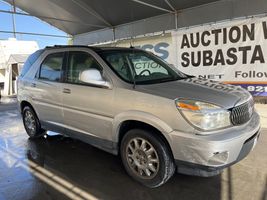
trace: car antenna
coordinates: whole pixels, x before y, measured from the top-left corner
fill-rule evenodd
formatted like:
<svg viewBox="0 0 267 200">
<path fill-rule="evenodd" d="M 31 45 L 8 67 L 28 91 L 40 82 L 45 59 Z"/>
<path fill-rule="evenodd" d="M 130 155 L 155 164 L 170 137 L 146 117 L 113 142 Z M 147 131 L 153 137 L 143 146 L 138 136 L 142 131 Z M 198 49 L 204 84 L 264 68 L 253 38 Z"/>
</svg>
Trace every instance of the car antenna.
<svg viewBox="0 0 267 200">
<path fill-rule="evenodd" d="M 128 65 L 130 66 L 130 70 L 132 75 L 133 83 L 133 89 L 137 88 L 136 87 L 136 84 L 134 72 L 135 68 L 134 70 L 134 66 L 132 66 L 132 64 L 129 60 L 129 58 L 127 58 Z M 130 49 L 134 49 L 134 46 L 132 45 L 133 41 L 133 26 L 131 25 L 130 27 L 132 35 L 131 37 L 130 44 Z M 134 18 L 133 13 L 133 9 L 131 9 L 131 19 L 132 19 Z M 134 51 L 133 52 L 134 54 Z"/>
<path fill-rule="evenodd" d="M 128 48 L 134 49 L 135 48 L 132 43 L 132 38 L 130 42 L 130 47 Z"/>
</svg>

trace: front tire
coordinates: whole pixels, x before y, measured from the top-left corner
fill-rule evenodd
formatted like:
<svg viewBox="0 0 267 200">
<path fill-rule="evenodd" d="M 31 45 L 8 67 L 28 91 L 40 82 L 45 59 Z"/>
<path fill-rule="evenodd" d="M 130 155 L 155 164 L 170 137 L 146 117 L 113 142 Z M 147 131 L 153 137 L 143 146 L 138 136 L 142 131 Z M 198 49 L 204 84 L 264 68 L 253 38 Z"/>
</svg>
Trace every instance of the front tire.
<svg viewBox="0 0 267 200">
<path fill-rule="evenodd" d="M 175 171 L 175 165 L 170 151 L 166 143 L 159 137 L 153 132 L 149 132 L 145 130 L 137 129 L 132 129 L 126 133 L 121 142 L 120 152 L 122 161 L 125 168 L 128 174 L 134 179 L 140 183 L 148 187 L 153 188 L 158 187 L 166 182 L 171 178 Z"/>
<path fill-rule="evenodd" d="M 23 121 L 24 126 L 26 131 L 30 138 L 38 138 L 44 135 L 45 134 L 45 130 L 41 128 L 41 126 L 38 118 L 34 111 L 31 107 L 27 106 L 26 105 L 23 109 L 22 115 Z"/>
</svg>

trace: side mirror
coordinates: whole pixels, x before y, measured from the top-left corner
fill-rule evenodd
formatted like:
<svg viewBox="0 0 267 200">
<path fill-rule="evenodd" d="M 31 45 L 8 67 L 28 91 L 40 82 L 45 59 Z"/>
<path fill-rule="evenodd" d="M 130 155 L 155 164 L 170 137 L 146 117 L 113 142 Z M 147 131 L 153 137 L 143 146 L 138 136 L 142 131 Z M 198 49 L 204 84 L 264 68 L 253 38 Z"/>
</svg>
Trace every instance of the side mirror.
<svg viewBox="0 0 267 200">
<path fill-rule="evenodd" d="M 98 86 L 109 88 L 111 87 L 110 83 L 105 80 L 104 79 L 102 76 L 100 71 L 96 69 L 87 69 L 89 70 L 85 70 L 80 73 L 79 80 L 85 83 L 86 83 Z"/>
</svg>

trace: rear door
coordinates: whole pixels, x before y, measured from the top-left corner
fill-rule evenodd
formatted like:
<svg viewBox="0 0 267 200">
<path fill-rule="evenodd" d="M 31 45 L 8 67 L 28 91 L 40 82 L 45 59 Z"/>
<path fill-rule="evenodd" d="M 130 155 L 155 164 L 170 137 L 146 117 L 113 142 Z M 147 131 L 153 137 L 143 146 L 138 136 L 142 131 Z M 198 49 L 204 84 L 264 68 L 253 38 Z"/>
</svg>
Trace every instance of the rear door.
<svg viewBox="0 0 267 200">
<path fill-rule="evenodd" d="M 42 122 L 42 125 L 49 126 L 46 128 L 59 132 L 63 131 L 63 121 L 62 98 L 62 90 L 63 86 L 62 79 L 64 58 L 65 52 L 57 52 L 55 53 L 51 53 L 47 55 L 44 59 L 41 64 L 38 72 L 37 72 L 35 81 L 31 84 L 32 90 L 32 97 L 39 117 Z"/>
<path fill-rule="evenodd" d="M 63 105 L 64 123 L 68 129 L 76 132 L 76 134 L 80 133 L 84 136 L 91 136 L 102 139 L 111 140 L 112 123 L 113 119 L 112 117 L 113 109 L 112 103 L 113 103 L 114 90 L 112 89 L 98 87 L 93 85 L 89 85 L 84 83 L 79 80 L 79 76 L 82 71 L 87 69 L 94 68 L 100 70 L 103 74 L 103 70 L 104 70 L 97 60 L 90 52 L 84 51 L 70 51 L 68 55 L 68 60 L 66 72 L 65 77 L 65 85 L 63 89 Z"/>
</svg>

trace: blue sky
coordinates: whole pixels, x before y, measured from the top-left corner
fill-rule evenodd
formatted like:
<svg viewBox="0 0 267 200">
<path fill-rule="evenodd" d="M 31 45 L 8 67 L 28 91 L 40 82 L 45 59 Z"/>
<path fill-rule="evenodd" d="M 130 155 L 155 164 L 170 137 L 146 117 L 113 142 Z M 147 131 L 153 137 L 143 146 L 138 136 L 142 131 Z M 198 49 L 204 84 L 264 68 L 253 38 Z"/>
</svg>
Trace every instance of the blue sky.
<svg viewBox="0 0 267 200">
<path fill-rule="evenodd" d="M 60 35 L 64 35 L 66 36 L 67 34 L 48 24 L 42 21 L 37 18 L 29 16 L 15 15 L 16 27 L 16 31 L 21 32 L 30 32 L 46 34 Z M 67 38 L 44 37 L 42 36 L 24 35 L 20 34 L 16 36 L 18 40 L 32 40 L 37 41 L 38 44 L 40 48 L 47 46 L 58 44 L 67 44 L 68 40 Z M 0 13 L 0 30 L 3 31 L 13 31 L 12 20 L 12 15 L 10 14 L 4 13 Z M 7 4 L 0 0 L 0 10 L 11 10 L 11 6 Z M 14 36 L 11 34 L 0 33 L 0 40 L 4 40 Z"/>
</svg>

